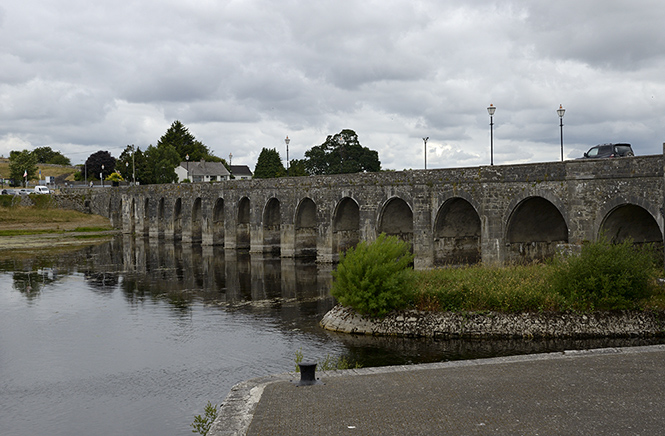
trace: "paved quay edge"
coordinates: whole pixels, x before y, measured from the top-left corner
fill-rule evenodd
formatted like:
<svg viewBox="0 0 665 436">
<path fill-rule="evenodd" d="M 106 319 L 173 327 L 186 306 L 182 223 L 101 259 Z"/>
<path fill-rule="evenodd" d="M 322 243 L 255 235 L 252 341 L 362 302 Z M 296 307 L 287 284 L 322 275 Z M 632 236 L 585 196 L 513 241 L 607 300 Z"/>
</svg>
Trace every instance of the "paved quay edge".
<svg viewBox="0 0 665 436">
<path fill-rule="evenodd" d="M 401 372 L 451 368 L 456 367 L 490 365 L 541 360 L 568 359 L 582 358 L 602 354 L 627 354 L 665 351 L 665 344 L 657 345 L 619 348 L 608 348 L 585 350 L 568 350 L 561 352 L 508 356 L 469 360 L 452 361 L 413 365 L 403 365 L 382 367 L 353 369 L 316 373 L 321 378 L 348 377 L 378 374 L 385 374 Z M 256 407 L 260 401 L 265 387 L 272 383 L 299 379 L 299 374 L 292 372 L 251 379 L 237 384 L 233 387 L 223 403 L 217 418 L 208 432 L 208 436 L 218 436 L 245 435 L 252 421 Z"/>
</svg>

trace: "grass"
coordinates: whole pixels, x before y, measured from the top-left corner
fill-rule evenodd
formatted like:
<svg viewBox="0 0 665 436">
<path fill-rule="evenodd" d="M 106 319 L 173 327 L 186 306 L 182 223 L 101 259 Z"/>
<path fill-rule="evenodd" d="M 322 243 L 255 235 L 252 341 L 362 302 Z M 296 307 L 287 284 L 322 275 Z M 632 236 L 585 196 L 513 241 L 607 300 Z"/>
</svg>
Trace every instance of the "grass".
<svg viewBox="0 0 665 436">
<path fill-rule="evenodd" d="M 19 207 L 0 207 L 0 226 L 1 236 L 22 235 L 34 234 L 68 230 L 73 230 L 81 232 L 85 232 L 102 231 L 112 229 L 107 219 L 95 215 L 85 214 L 77 211 L 53 208 Z M 12 231 L 17 232 L 12 234 Z"/>
<path fill-rule="evenodd" d="M 413 308 L 426 311 L 469 311 L 478 312 L 495 311 L 507 313 L 553 311 L 568 311 L 589 312 L 597 310 L 626 310 L 665 309 L 665 289 L 658 281 L 663 277 L 662 250 L 649 245 L 634 245 L 632 241 L 613 243 L 603 238 L 583 245 L 579 254 L 566 256 L 560 255 L 541 263 L 495 267 L 480 265 L 422 271 L 413 271 L 408 264 L 399 262 L 405 257 L 399 249 L 401 242 L 381 236 L 371 244 L 362 243 L 342 257 L 333 276 L 332 296 L 342 305 L 351 307 L 359 313 L 373 317 L 381 317 L 394 310 Z"/>
<path fill-rule="evenodd" d="M 658 279 L 663 277 L 663 271 L 656 261 L 639 270 L 643 284 L 626 281 L 626 273 L 598 275 L 598 268 L 593 268 L 593 280 L 580 281 L 572 276 L 580 276 L 579 272 L 573 271 L 572 275 L 568 272 L 579 259 L 575 258 L 528 265 L 514 265 L 503 267 L 487 267 L 480 265 L 423 271 L 411 271 L 411 278 L 413 286 L 412 307 L 419 310 L 434 311 L 476 312 L 495 311 L 508 313 L 554 311 L 572 311 L 587 312 L 595 310 L 621 310 L 625 309 L 644 310 L 665 310 L 665 288 L 657 283 Z M 577 291 L 571 292 L 567 289 L 572 282 Z M 636 289 L 643 289 L 639 295 L 632 295 Z M 622 280 L 626 282 L 621 290 Z"/>
<path fill-rule="evenodd" d="M 558 310 L 568 309 L 566 300 L 554 289 L 552 278 L 556 271 L 552 265 L 540 264 L 527 265 L 518 265 L 499 267 L 469 266 L 460 268 L 423 271 L 413 271 L 412 276 L 415 291 L 413 301 L 415 308 L 422 310 L 445 311 L 493 311 L 508 312 Z"/>
</svg>

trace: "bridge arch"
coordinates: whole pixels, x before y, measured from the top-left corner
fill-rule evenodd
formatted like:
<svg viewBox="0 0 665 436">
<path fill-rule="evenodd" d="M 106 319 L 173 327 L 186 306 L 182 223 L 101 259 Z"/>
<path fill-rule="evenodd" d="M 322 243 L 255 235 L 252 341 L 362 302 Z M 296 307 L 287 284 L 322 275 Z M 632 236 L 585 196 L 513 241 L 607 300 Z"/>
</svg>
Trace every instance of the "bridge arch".
<svg viewBox="0 0 665 436">
<path fill-rule="evenodd" d="M 212 221 L 212 241 L 213 245 L 224 245 L 225 229 L 224 198 L 218 198 L 215 203 L 213 208 Z"/>
<path fill-rule="evenodd" d="M 173 231 L 173 236 L 174 240 L 181 240 L 182 236 L 182 202 L 181 198 L 177 198 L 174 203 L 172 219 Z"/>
<path fill-rule="evenodd" d="M 333 216 L 332 230 L 333 232 L 333 253 L 340 253 L 344 252 L 358 244 L 360 237 L 360 212 L 358 203 L 352 197 L 343 197 L 337 204 Z"/>
<path fill-rule="evenodd" d="M 143 218 L 143 225 L 142 227 L 144 235 L 148 235 L 150 231 L 150 202 L 148 197 L 146 197 L 145 199 L 144 197 Z"/>
<path fill-rule="evenodd" d="M 192 206 L 191 217 L 191 243 L 202 243 L 202 201 L 200 197 L 197 197 L 194 201 Z"/>
<path fill-rule="evenodd" d="M 660 247 L 663 243 L 663 238 L 662 231 L 656 219 L 651 212 L 642 205 L 619 201 L 602 217 L 601 223 L 597 232 L 597 239 L 604 236 L 613 242 L 622 242 L 630 238 L 635 244 L 655 243 Z"/>
<path fill-rule="evenodd" d="M 131 197 L 130 210 L 130 233 L 135 233 L 136 224 L 137 218 L 137 210 L 136 199 L 133 197 Z"/>
<path fill-rule="evenodd" d="M 315 202 L 310 198 L 306 197 L 301 200 L 297 207 L 295 221 L 295 255 L 298 257 L 315 257 L 316 255 L 318 229 L 317 210 Z"/>
<path fill-rule="evenodd" d="M 165 213 L 165 201 L 164 197 L 161 197 L 158 204 L 157 215 L 157 221 L 158 233 L 159 237 L 164 237 L 165 233 L 165 224 L 166 220 Z"/>
<path fill-rule="evenodd" d="M 435 220 L 433 233 L 434 239 L 434 265 L 455 264 L 465 264 L 478 263 L 481 259 L 481 222 L 479 214 L 469 201 L 460 197 L 452 197 L 444 202 L 439 209 Z"/>
<path fill-rule="evenodd" d="M 263 238 L 264 252 L 279 255 L 281 248 L 281 208 L 280 202 L 277 198 L 273 197 L 269 199 L 264 208 L 263 215 Z"/>
<path fill-rule="evenodd" d="M 413 239 L 413 211 L 407 202 L 398 197 L 392 197 L 385 202 L 380 211 L 377 229 L 377 234 L 384 233 L 396 236 L 412 245 Z"/>
<path fill-rule="evenodd" d="M 236 230 L 236 247 L 240 249 L 246 249 L 250 248 L 250 201 L 248 197 L 242 197 L 238 202 L 238 208 Z"/>
<path fill-rule="evenodd" d="M 556 254 L 557 244 L 568 244 L 568 226 L 560 210 L 549 200 L 540 196 L 531 196 L 520 201 L 511 212 L 506 225 L 506 235 L 505 239 L 507 248 L 506 259 L 515 262 L 527 262 L 535 260 L 541 260 Z"/>
</svg>

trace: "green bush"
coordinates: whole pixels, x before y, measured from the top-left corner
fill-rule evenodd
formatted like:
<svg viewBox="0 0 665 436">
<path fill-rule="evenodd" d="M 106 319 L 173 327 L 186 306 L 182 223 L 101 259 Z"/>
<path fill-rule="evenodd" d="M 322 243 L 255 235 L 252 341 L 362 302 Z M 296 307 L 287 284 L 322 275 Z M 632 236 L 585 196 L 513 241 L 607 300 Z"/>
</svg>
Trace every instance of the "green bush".
<svg viewBox="0 0 665 436">
<path fill-rule="evenodd" d="M 21 198 L 17 195 L 0 195 L 0 207 L 3 207 L 8 208 L 17 206 L 20 202 Z"/>
<path fill-rule="evenodd" d="M 651 246 L 637 247 L 629 240 L 615 245 L 603 238 L 597 242 L 584 245 L 580 255 L 557 259 L 553 262 L 556 270 L 554 277 L 554 288 L 564 296 L 575 310 L 601 310 L 636 309 L 640 301 L 649 298 L 655 290 L 655 259 Z"/>
<path fill-rule="evenodd" d="M 414 257 L 410 252 L 410 245 L 396 237 L 382 234 L 372 243 L 361 242 L 354 248 L 350 249 L 341 257 L 339 265 L 333 273 L 332 295 L 342 305 L 351 307 L 361 314 L 378 317 L 383 316 L 395 309 L 404 308 L 409 302 L 412 295 L 412 291 L 409 285 L 409 271 Z"/>
</svg>

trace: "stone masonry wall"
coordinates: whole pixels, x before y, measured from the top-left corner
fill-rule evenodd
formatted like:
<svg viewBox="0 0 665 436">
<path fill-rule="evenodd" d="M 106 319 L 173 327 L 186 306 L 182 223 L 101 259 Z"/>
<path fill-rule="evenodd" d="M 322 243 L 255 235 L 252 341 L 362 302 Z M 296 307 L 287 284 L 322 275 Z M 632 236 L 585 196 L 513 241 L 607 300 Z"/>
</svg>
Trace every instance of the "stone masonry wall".
<svg viewBox="0 0 665 436">
<path fill-rule="evenodd" d="M 64 206 L 110 217 L 114 226 L 126 232 L 206 244 L 221 244 L 230 249 L 237 248 L 239 229 L 246 225 L 239 222 L 239 206 L 244 198 L 250 205 L 249 218 L 250 250 L 256 252 L 269 251 L 277 241 L 281 257 L 293 257 L 303 250 L 297 244 L 315 239 L 317 258 L 321 263 L 336 260 L 335 242 L 343 233 L 334 229 L 338 208 L 343 199 L 350 198 L 357 206 L 359 220 L 357 232 L 361 240 L 373 240 L 383 228 L 393 229 L 413 244 L 416 268 L 427 268 L 434 264 L 435 230 L 438 216 L 443 206 L 453 199 L 460 199 L 469 204 L 480 221 L 478 241 L 482 262 L 502 263 L 530 250 L 551 250 L 553 245 L 578 245 L 587 240 L 595 240 L 608 216 L 621 206 L 632 205 L 646 211 L 652 226 L 662 235 L 663 227 L 663 156 L 655 155 L 616 159 L 582 160 L 515 165 L 355 174 L 255 180 L 232 180 L 227 182 L 71 189 L 58 200 Z M 538 235 L 531 235 L 531 240 L 510 243 L 511 221 L 523 205 L 535 198 L 551 208 L 542 211 L 534 207 L 534 214 L 520 218 L 524 224 L 553 219 L 568 230 L 564 241 L 540 241 Z M 301 202 L 309 198 L 316 206 L 316 228 L 303 230 L 297 228 Z M 473 239 L 461 237 L 465 244 L 473 244 Z M 276 226 L 267 222 L 276 219 Z"/>
</svg>

